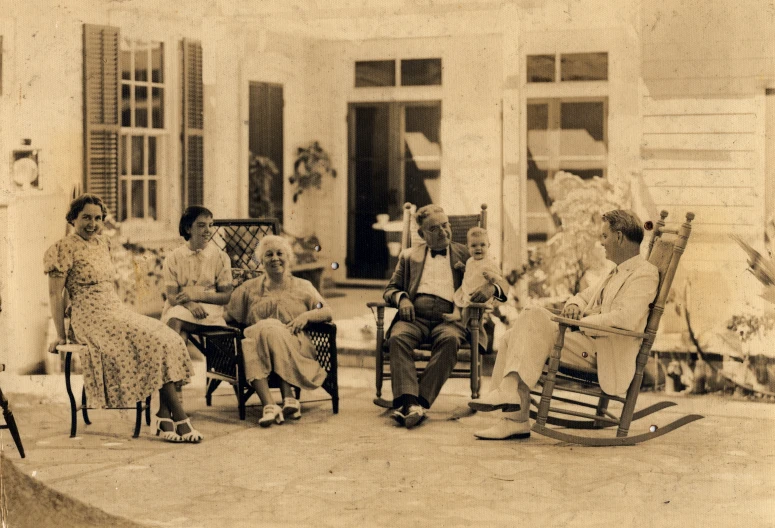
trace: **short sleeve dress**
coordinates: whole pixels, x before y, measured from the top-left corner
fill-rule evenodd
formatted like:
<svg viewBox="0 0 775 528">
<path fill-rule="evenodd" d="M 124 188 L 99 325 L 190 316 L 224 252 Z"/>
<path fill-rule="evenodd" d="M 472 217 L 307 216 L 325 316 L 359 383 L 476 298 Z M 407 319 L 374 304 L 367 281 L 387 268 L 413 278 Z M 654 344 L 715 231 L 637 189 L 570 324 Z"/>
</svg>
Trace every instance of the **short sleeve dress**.
<svg viewBox="0 0 775 528">
<path fill-rule="evenodd" d="M 293 336 L 285 325 L 302 313 L 327 306 L 322 297 L 310 282 L 296 277 L 290 277 L 287 289 L 270 291 L 265 288 L 267 277 L 263 276 L 245 282 L 234 291 L 226 311 L 232 319 L 251 326 L 244 331 L 243 350 L 246 377 L 249 382 L 258 379 L 265 379 L 272 372 L 290 384 L 306 390 L 312 390 L 321 386 L 326 376 L 326 371 L 317 363 L 314 345 L 303 332 Z"/>
<path fill-rule="evenodd" d="M 165 286 L 176 286 L 185 292 L 216 292 L 218 287 L 224 288 L 232 284 L 232 277 L 230 261 L 228 255 L 217 247 L 213 242 L 209 242 L 203 249 L 193 251 L 185 244 L 175 249 L 164 260 L 163 273 Z M 203 319 L 196 319 L 190 311 L 183 306 L 173 306 L 167 301 L 164 307 L 161 319 L 163 324 L 173 318 L 203 326 L 225 326 L 224 313 L 224 306 L 206 303 L 199 303 L 209 316 Z"/>
<path fill-rule="evenodd" d="M 188 382 L 192 375 L 191 361 L 185 343 L 177 333 L 157 320 L 135 313 L 123 304 L 115 291 L 114 280 L 116 273 L 110 255 L 109 239 L 99 236 L 88 242 L 75 233 L 58 241 L 47 250 L 44 257 L 44 272 L 54 277 L 64 277 L 71 304 L 70 328 L 77 342 L 88 347 L 88 352 L 82 359 L 84 370 L 84 384 L 90 407 L 132 407 L 169 382 Z"/>
<path fill-rule="evenodd" d="M 455 292 L 454 299 L 455 305 L 462 308 L 468 306 L 472 294 L 479 288 L 487 282 L 482 272 L 486 271 L 494 275 L 500 275 L 501 273 L 494 261 L 487 257 L 477 260 L 471 256 L 466 263 L 465 271 L 461 287 Z M 486 303 L 492 306 L 492 298 Z"/>
</svg>

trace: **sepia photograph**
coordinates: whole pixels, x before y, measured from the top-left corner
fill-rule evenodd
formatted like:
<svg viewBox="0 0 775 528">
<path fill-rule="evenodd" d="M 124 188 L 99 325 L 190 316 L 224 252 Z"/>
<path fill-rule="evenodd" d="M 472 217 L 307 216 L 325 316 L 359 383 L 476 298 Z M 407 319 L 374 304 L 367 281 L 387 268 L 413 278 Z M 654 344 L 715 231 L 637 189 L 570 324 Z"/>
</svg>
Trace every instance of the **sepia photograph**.
<svg viewBox="0 0 775 528">
<path fill-rule="evenodd" d="M 9 0 L 0 4 L 0 528 L 415 527 L 775 527 L 775 36 L 775 0 Z"/>
</svg>

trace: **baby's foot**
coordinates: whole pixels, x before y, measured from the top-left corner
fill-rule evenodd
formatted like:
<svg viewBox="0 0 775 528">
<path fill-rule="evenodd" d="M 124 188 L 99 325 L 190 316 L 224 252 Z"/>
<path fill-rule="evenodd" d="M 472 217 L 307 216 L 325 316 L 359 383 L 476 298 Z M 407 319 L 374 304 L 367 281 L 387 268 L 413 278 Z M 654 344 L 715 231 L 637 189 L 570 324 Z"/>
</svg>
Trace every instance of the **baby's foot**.
<svg viewBox="0 0 775 528">
<path fill-rule="evenodd" d="M 457 311 L 447 314 L 442 314 L 442 317 L 445 322 L 453 322 L 460 321 L 461 319 L 461 314 Z"/>
</svg>

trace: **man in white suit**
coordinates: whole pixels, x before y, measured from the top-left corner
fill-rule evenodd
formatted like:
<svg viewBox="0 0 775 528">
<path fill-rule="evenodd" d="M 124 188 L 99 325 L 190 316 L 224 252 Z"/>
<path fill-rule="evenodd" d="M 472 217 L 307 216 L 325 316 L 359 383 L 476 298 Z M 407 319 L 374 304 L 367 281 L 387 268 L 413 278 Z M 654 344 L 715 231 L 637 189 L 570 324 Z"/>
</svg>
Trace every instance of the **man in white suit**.
<svg viewBox="0 0 775 528">
<path fill-rule="evenodd" d="M 616 265 L 610 273 L 596 284 L 567 300 L 561 316 L 600 326 L 614 327 L 637 332 L 645 330 L 650 305 L 655 299 L 659 281 L 658 268 L 638 255 L 644 234 L 639 218 L 631 211 L 616 210 L 604 213 L 600 240 L 606 252 L 606 258 Z M 481 439 L 499 440 L 513 438 L 522 439 L 530 437 L 529 411 L 530 405 L 530 388 L 536 384 L 557 338 L 559 325 L 551 320 L 551 313 L 541 308 L 524 310 L 504 337 L 504 346 L 499 350 L 492 376 L 492 390 L 481 398 L 469 402 L 470 408 L 486 412 L 500 409 L 504 411 L 502 419 L 488 429 L 474 434 Z M 636 357 L 642 340 L 623 336 L 617 336 L 583 328 L 578 332 L 567 332 L 560 362 L 578 369 L 597 372 L 602 390 L 608 394 L 624 396 L 634 375 Z"/>
</svg>

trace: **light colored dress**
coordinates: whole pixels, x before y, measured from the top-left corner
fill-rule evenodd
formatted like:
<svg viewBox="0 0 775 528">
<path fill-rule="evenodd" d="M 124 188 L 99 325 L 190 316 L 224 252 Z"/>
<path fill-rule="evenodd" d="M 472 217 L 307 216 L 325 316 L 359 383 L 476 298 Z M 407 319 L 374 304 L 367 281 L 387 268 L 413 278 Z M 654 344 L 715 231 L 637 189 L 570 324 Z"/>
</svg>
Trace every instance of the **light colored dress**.
<svg viewBox="0 0 775 528">
<path fill-rule="evenodd" d="M 116 293 L 114 283 L 116 272 L 110 256 L 110 239 L 97 236 L 89 243 L 75 233 L 58 241 L 47 250 L 44 257 L 44 272 L 53 277 L 64 277 L 71 304 L 70 328 L 76 341 L 88 347 L 88 353 L 81 358 L 84 370 L 84 384 L 90 406 L 101 407 L 132 407 L 169 382 L 187 382 L 192 374 L 191 360 L 185 344 L 178 334 L 155 319 L 138 314 L 124 305 Z"/>
<path fill-rule="evenodd" d="M 231 266 L 228 255 L 217 247 L 213 242 L 209 242 L 203 249 L 192 251 L 186 243 L 171 252 L 165 259 L 163 267 L 163 274 L 165 287 L 172 286 L 180 287 L 180 291 L 189 293 L 216 292 L 218 287 L 224 288 L 232 284 Z M 200 319 L 195 318 L 189 309 L 181 305 L 172 306 L 167 299 L 162 314 L 161 321 L 166 324 L 172 318 L 199 325 L 208 326 L 225 326 L 224 313 L 224 306 L 206 303 L 198 303 L 208 314 L 206 318 Z"/>
<path fill-rule="evenodd" d="M 460 287 L 456 291 L 454 295 L 454 302 L 457 307 L 464 308 L 468 306 L 473 293 L 488 282 L 482 273 L 486 271 L 493 275 L 500 276 L 501 272 L 495 263 L 486 256 L 478 261 L 472 257 L 467 260 L 463 280 Z M 491 298 L 486 304 L 490 307 L 494 304 Z"/>
<path fill-rule="evenodd" d="M 239 322 L 250 325 L 244 332 L 246 337 L 243 341 L 243 352 L 246 377 L 248 381 L 267 378 L 272 371 L 291 385 L 310 391 L 321 386 L 327 374 L 316 360 L 314 345 L 302 331 L 295 336 L 284 326 L 301 313 L 327 306 L 319 293 L 309 281 L 295 277 L 290 277 L 288 287 L 283 290 L 269 291 L 265 289 L 266 275 L 246 281 L 233 292 L 226 310 L 230 317 Z"/>
</svg>

